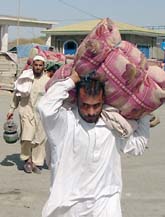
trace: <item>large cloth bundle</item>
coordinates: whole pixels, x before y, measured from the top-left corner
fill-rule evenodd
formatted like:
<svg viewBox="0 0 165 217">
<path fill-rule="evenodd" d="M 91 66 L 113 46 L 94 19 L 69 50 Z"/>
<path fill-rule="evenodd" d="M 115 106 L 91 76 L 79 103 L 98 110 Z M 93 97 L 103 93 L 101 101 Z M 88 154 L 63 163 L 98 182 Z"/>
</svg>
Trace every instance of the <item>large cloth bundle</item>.
<svg viewBox="0 0 165 217">
<path fill-rule="evenodd" d="M 106 95 L 105 99 L 105 103 L 117 108 L 124 117 L 131 119 L 137 119 L 146 114 L 150 113 L 162 105 L 165 99 L 165 72 L 157 66 L 149 66 L 146 58 L 140 50 L 130 42 L 121 40 L 121 38 L 118 30 L 114 23 L 108 18 L 102 20 L 84 40 L 80 45 L 73 63 L 62 67 L 57 71 L 52 79 L 46 84 L 48 89 L 56 79 L 64 78 L 70 75 L 72 67 L 82 76 L 94 70 L 96 71 L 96 77 L 105 82 L 105 91 Z M 71 94 L 71 98 L 73 98 L 73 94 Z"/>
<path fill-rule="evenodd" d="M 119 32 L 117 28 L 111 20 L 107 18 L 108 19 L 103 19 L 92 31 L 83 41 L 80 45 L 78 49 L 78 51 L 75 57 L 74 64 L 76 67 L 76 71 L 82 74 L 86 74 L 90 71 L 97 69 L 100 65 L 114 48 L 121 42 L 121 37 Z"/>
<path fill-rule="evenodd" d="M 29 56 L 29 57 L 26 64 L 24 68 L 24 70 L 31 68 L 32 62 L 33 62 L 33 58 L 37 55 L 39 55 L 45 58 L 46 61 L 51 61 L 56 63 L 60 65 L 61 65 L 65 64 L 66 60 L 66 58 L 64 54 L 60 53 L 47 50 L 42 50 L 39 46 L 35 46 L 35 47 L 31 49 Z"/>
<path fill-rule="evenodd" d="M 54 61 L 62 65 L 63 64 L 65 63 L 66 59 L 65 55 L 61 53 L 51 51 L 47 50 L 46 52 L 46 50 L 42 50 L 39 46 L 37 46 L 35 47 L 37 51 L 37 55 L 43 56 L 46 60 L 53 61 Z"/>
</svg>

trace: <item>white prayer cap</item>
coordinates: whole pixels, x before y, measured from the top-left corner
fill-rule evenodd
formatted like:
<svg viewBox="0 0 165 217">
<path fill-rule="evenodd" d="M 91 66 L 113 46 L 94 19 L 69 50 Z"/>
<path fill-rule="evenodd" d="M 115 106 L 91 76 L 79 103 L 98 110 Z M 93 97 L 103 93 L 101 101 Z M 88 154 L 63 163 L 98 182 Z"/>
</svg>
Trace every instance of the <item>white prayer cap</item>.
<svg viewBox="0 0 165 217">
<path fill-rule="evenodd" d="M 33 59 L 33 61 L 40 60 L 38 61 L 43 61 L 45 64 L 46 60 L 44 59 L 45 58 L 39 55 L 36 55 Z"/>
</svg>

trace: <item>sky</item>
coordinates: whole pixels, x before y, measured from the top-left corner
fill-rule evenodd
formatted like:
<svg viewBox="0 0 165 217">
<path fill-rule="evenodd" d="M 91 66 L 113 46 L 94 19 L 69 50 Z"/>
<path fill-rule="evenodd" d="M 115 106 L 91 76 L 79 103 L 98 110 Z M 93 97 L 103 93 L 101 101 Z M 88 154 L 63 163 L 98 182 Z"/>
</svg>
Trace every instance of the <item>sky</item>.
<svg viewBox="0 0 165 217">
<path fill-rule="evenodd" d="M 38 20 L 53 21 L 58 22 L 58 26 L 62 26 L 93 19 L 109 17 L 112 20 L 131 24 L 139 26 L 154 26 L 165 25 L 165 0 L 0 0 L 0 15 L 18 16 L 23 17 L 30 18 L 34 18 Z M 41 35 L 40 31 L 43 30 L 39 28 L 23 27 L 19 27 L 19 38 L 33 38 Z M 16 27 L 9 27 L 9 40 L 16 39 L 18 35 L 18 31 Z"/>
</svg>

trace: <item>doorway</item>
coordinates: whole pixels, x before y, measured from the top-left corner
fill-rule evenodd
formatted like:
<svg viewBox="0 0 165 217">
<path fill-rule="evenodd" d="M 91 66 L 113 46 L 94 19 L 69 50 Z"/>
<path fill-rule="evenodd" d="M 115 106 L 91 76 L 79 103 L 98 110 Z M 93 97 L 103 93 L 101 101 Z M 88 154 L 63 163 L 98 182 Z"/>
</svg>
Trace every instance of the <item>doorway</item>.
<svg viewBox="0 0 165 217">
<path fill-rule="evenodd" d="M 64 45 L 64 54 L 67 55 L 67 54 L 74 55 L 76 53 L 77 49 L 78 46 L 76 42 L 72 40 L 69 40 L 65 42 Z"/>
</svg>

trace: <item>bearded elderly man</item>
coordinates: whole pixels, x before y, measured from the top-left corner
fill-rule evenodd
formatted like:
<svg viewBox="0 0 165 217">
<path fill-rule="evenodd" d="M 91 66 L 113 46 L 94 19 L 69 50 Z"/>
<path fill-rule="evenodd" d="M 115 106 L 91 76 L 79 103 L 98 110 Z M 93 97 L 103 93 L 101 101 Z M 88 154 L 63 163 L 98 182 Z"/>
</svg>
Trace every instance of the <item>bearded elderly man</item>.
<svg viewBox="0 0 165 217">
<path fill-rule="evenodd" d="M 41 97 L 45 91 L 45 85 L 50 78 L 44 73 L 45 65 L 45 59 L 41 56 L 36 56 L 34 57 L 32 65 L 32 69 L 24 70 L 18 78 L 15 83 L 14 93 L 11 105 L 10 104 L 10 109 L 7 115 L 7 119 L 13 118 L 14 110 L 19 106 L 19 112 L 21 127 L 21 134 L 20 138 L 21 144 L 21 152 L 20 157 L 24 162 L 24 171 L 28 173 L 34 172 L 39 174 L 44 163 L 45 155 L 45 142 L 46 138 L 39 115 L 36 109 L 37 104 Z"/>
<path fill-rule="evenodd" d="M 128 134 L 120 128 L 116 122 L 119 121 L 124 126 L 129 126 L 126 121 L 119 113 L 111 111 L 110 107 L 104 108 L 104 84 L 89 75 L 84 78 L 80 79 L 77 72 L 73 70 L 71 76 L 64 80 L 56 81 L 48 90 L 39 102 L 38 107 L 47 136 L 50 147 L 50 153 L 52 177 L 52 184 L 49 198 L 43 209 L 42 217 L 121 217 L 120 199 L 122 186 L 120 152 L 136 155 L 142 154 L 149 137 L 149 116 L 146 116 L 136 121 L 129 122 L 133 130 Z M 69 96 L 70 91 L 76 86 L 77 100 L 76 105 L 68 109 L 65 105 L 66 100 Z M 108 117 L 111 117 L 109 122 Z M 113 117 L 115 118 L 113 123 Z"/>
</svg>

